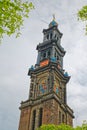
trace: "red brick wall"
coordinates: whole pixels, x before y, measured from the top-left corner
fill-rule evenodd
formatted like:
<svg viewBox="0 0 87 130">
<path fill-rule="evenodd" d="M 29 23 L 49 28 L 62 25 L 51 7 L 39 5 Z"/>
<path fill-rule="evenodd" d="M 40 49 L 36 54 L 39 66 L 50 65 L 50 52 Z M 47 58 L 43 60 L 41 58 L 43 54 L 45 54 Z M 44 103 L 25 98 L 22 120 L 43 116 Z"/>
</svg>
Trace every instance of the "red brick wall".
<svg viewBox="0 0 87 130">
<path fill-rule="evenodd" d="M 17 130 L 29 130 L 29 125 L 30 119 L 31 109 L 29 108 L 24 108 L 26 109 L 22 109 L 21 112 L 20 120 L 19 125 L 19 129 Z"/>
</svg>

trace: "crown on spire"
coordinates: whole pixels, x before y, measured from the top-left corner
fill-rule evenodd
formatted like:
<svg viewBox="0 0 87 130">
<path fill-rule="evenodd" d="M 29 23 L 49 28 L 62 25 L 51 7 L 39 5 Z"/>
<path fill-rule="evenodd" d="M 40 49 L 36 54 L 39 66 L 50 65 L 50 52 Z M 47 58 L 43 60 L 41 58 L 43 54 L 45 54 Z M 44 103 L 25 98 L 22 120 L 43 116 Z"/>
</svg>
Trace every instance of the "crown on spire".
<svg viewBox="0 0 87 130">
<path fill-rule="evenodd" d="M 53 14 L 53 20 L 50 22 L 49 27 L 49 28 L 54 26 L 58 26 L 58 24 L 55 20 L 55 14 Z"/>
</svg>

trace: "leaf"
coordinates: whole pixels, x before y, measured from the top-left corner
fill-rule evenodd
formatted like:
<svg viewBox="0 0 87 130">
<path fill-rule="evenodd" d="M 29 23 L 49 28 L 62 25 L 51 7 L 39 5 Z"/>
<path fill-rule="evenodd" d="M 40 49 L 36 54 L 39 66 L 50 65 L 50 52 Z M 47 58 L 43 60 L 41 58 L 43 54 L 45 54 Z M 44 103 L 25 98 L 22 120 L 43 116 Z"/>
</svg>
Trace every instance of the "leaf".
<svg viewBox="0 0 87 130">
<path fill-rule="evenodd" d="M 21 26 L 23 26 L 24 18 L 28 18 L 29 17 L 29 13 L 33 8 L 34 10 L 34 4 L 33 6 L 32 2 L 28 2 L 28 0 L 24 2 L 23 2 L 20 0 L 0 0 L 0 39 L 2 38 L 4 34 L 5 34 L 9 36 L 15 33 L 16 33 L 16 36 L 19 36 L 20 32 Z"/>
<path fill-rule="evenodd" d="M 79 9 L 77 16 L 78 14 L 78 20 L 86 21 L 87 23 L 87 5 L 85 7 L 84 5 L 80 11 Z M 85 29 L 87 35 L 87 26 Z"/>
</svg>

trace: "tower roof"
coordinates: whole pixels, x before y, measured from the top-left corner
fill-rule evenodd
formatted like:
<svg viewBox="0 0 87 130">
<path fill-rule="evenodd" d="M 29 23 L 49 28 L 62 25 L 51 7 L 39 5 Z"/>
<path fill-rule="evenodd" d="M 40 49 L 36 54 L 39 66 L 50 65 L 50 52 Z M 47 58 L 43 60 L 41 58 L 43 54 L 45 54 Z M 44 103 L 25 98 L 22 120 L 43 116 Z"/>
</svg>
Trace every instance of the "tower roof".
<svg viewBox="0 0 87 130">
<path fill-rule="evenodd" d="M 53 15 L 53 20 L 50 22 L 49 27 L 50 28 L 54 26 L 58 26 L 58 24 L 55 20 L 55 15 Z"/>
</svg>

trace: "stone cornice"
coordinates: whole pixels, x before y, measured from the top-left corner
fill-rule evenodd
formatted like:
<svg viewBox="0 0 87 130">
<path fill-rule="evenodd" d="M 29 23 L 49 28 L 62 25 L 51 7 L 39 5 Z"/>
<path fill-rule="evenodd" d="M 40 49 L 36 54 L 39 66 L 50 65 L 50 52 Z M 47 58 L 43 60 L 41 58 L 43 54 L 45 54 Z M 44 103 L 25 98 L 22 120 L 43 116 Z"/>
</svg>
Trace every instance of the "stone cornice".
<svg viewBox="0 0 87 130">
<path fill-rule="evenodd" d="M 50 93 L 43 95 L 35 99 L 25 100 L 27 101 L 21 102 L 21 106 L 18 108 L 21 109 L 28 107 L 32 107 L 40 104 L 45 102 L 49 100 L 55 99 L 63 110 L 66 112 L 68 112 L 68 114 L 70 114 L 74 119 L 73 111 L 68 105 L 61 102 L 61 100 L 58 95 L 54 92 L 50 92 Z"/>
<path fill-rule="evenodd" d="M 28 75 L 36 74 L 50 69 L 53 70 L 57 71 L 56 72 L 56 74 L 57 72 L 60 77 L 61 78 L 67 83 L 69 81 L 70 77 L 71 76 L 66 77 L 65 75 L 64 77 L 64 73 L 63 70 L 58 69 L 58 64 L 54 62 L 52 62 L 50 61 L 48 65 L 40 67 L 40 65 L 37 69 L 36 67 L 35 70 L 31 71 L 33 70 L 29 70 Z"/>
</svg>

